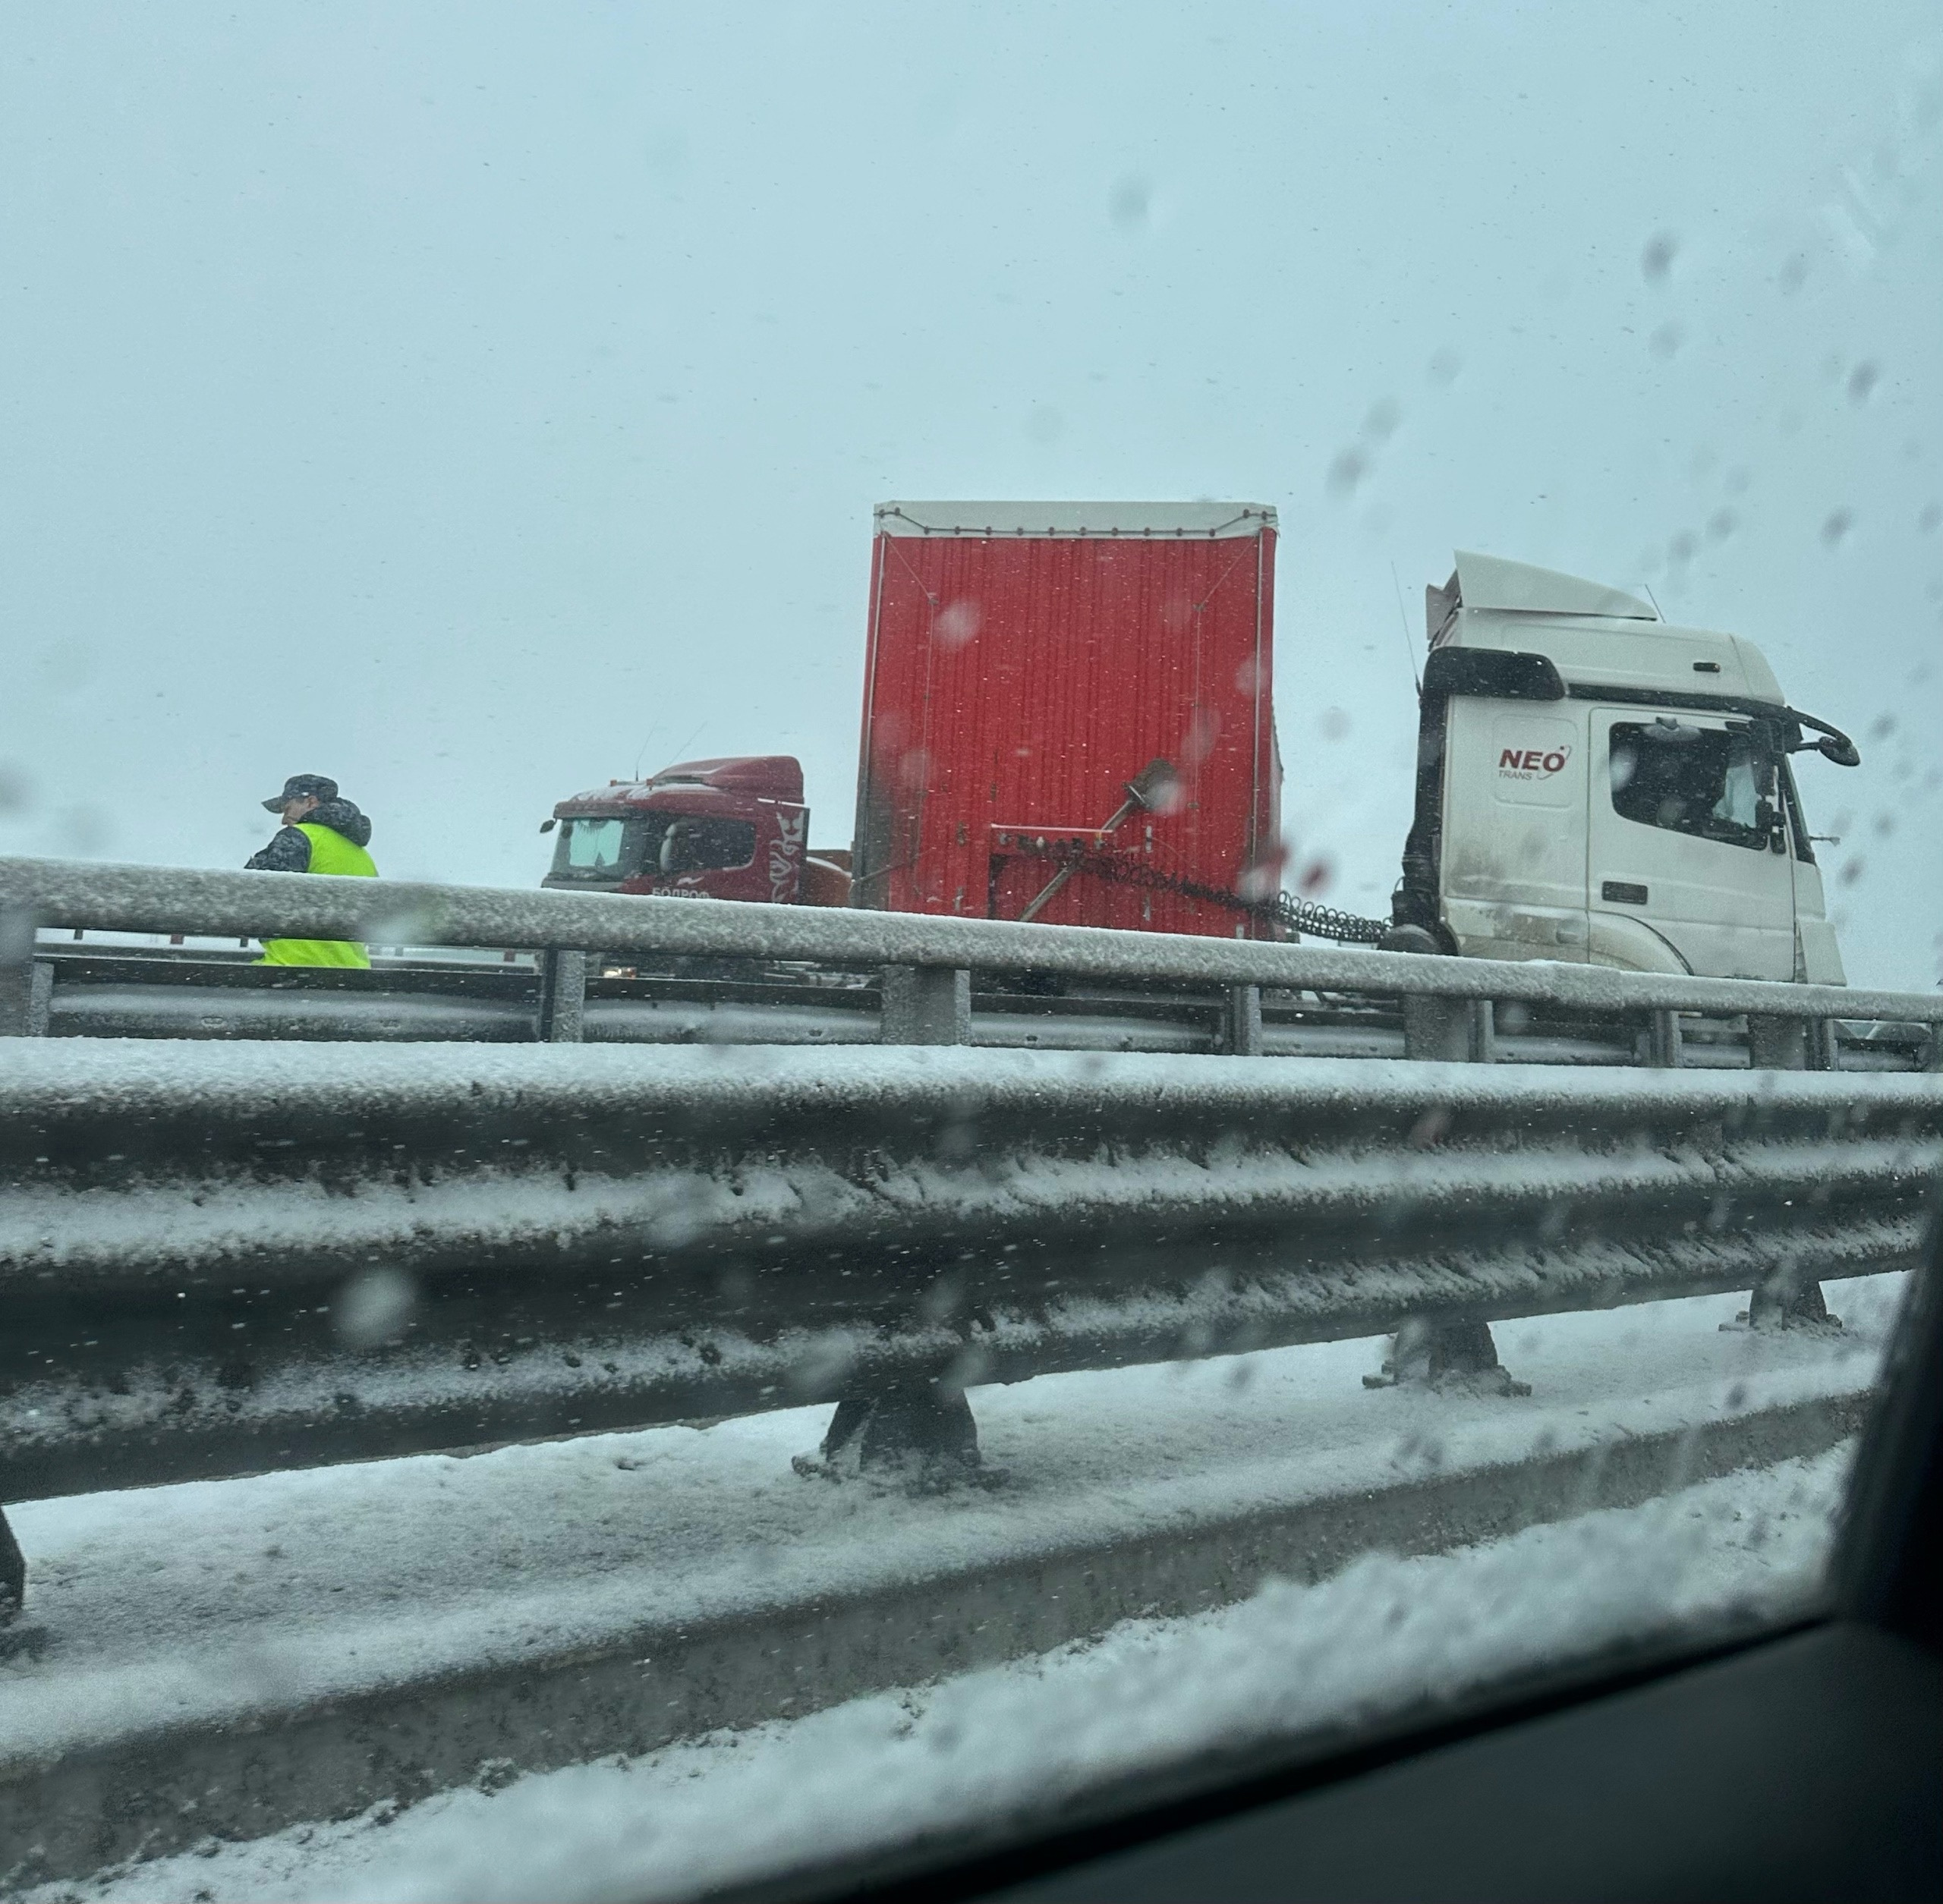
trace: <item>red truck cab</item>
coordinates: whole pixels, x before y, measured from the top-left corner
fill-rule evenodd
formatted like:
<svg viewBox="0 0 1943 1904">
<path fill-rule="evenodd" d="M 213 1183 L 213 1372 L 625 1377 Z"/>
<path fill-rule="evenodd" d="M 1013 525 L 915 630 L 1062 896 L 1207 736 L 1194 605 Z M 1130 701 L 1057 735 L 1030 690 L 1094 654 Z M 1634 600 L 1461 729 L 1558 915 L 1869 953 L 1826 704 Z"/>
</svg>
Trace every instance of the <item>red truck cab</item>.
<svg viewBox="0 0 1943 1904">
<path fill-rule="evenodd" d="M 550 888 L 787 903 L 844 904 L 848 879 L 829 854 L 805 867 L 808 821 L 800 763 L 792 757 L 768 756 L 713 759 L 677 763 L 643 781 L 613 782 L 557 804 L 552 823 L 559 828 L 553 864 L 542 884 Z"/>
</svg>

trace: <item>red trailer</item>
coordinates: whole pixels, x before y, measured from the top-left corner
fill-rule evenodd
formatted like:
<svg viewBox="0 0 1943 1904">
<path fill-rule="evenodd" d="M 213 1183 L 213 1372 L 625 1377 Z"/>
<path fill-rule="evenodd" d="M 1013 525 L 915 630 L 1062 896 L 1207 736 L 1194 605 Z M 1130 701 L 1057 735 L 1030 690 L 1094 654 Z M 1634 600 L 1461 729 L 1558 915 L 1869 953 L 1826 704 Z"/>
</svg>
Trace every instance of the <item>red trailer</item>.
<svg viewBox="0 0 1943 1904">
<path fill-rule="evenodd" d="M 1271 901 L 1279 889 L 1280 767 L 1271 711 L 1274 510 L 1256 504 L 887 502 L 876 514 L 852 903 L 877 908 L 1249 937 L 1277 936 L 1272 914 L 1236 902 Z"/>
</svg>

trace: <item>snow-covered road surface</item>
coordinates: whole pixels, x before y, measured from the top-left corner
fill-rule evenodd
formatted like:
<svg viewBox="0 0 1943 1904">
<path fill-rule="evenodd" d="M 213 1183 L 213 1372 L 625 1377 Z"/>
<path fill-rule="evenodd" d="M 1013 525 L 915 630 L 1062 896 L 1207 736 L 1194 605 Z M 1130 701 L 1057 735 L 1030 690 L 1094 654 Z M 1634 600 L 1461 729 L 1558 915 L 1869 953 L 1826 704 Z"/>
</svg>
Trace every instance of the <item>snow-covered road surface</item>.
<svg viewBox="0 0 1943 1904">
<path fill-rule="evenodd" d="M 251 1899 L 476 1900 L 672 1899 L 798 1867 L 928 1840 L 941 1844 L 1041 1823 L 1120 1777 L 1198 1752 L 1263 1747 L 1325 1726 L 1365 1723 L 1602 1645 L 1652 1641 L 1728 1616 L 1784 1617 L 1815 1591 L 1849 1449 L 1696 1485 L 1641 1508 L 1592 1514 L 1445 1556 L 1401 1559 L 1375 1555 L 1314 1588 L 1276 1583 L 1240 1604 L 1190 1619 L 1126 1621 L 1101 1638 L 926 1686 L 890 1690 L 806 1717 L 708 1736 L 653 1752 L 440 1793 L 409 1809 L 384 1804 L 351 1821 L 304 1824 L 244 1845 L 209 1842 L 191 1852 L 19 1893 L 35 1904 L 83 1899 L 197 1904 Z"/>
</svg>

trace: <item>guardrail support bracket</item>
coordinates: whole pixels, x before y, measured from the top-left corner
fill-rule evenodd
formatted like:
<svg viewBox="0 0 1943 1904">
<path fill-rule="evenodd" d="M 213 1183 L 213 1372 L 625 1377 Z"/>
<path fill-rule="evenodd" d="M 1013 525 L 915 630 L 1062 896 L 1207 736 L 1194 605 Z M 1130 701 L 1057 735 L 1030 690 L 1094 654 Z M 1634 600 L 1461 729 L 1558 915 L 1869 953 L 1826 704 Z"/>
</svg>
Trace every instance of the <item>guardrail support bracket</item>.
<svg viewBox="0 0 1943 1904">
<path fill-rule="evenodd" d="M 1759 1332 L 1803 1331 L 1822 1334 L 1842 1333 L 1843 1320 L 1828 1310 L 1822 1286 L 1818 1279 L 1800 1280 L 1785 1272 L 1751 1291 L 1749 1309 L 1740 1313 L 1734 1323 L 1720 1325 L 1724 1331 L 1746 1327 Z"/>
<path fill-rule="evenodd" d="M 1244 985 L 1229 987 L 1226 995 L 1225 1048 L 1230 1054 L 1240 1056 L 1262 1056 L 1263 1042 L 1261 989 L 1258 986 Z"/>
<path fill-rule="evenodd" d="M 584 951 L 550 950 L 542 955 L 540 991 L 537 1033 L 540 1042 L 583 1042 L 585 996 L 588 955 Z"/>
<path fill-rule="evenodd" d="M 1529 1396 L 1532 1385 L 1514 1379 L 1501 1363 L 1488 1322 L 1460 1317 L 1438 1320 L 1410 1317 L 1400 1324 L 1380 1373 L 1363 1377 L 1364 1386 L 1372 1389 L 1395 1386 L 1424 1386 L 1436 1389 L 1513 1396 Z"/>
<path fill-rule="evenodd" d="M 1682 1033 L 1678 1012 L 1671 1010 L 1655 1010 L 1649 1015 L 1647 1063 L 1655 1068 L 1676 1068 L 1682 1067 Z"/>
<path fill-rule="evenodd" d="M 799 1475 L 837 1479 L 868 1474 L 886 1480 L 904 1478 L 931 1488 L 967 1481 L 990 1486 L 1003 1477 L 984 1467 L 975 1419 L 963 1391 L 934 1381 L 894 1385 L 869 1396 L 839 1401 L 816 1455 L 792 1457 L 792 1465 Z"/>
<path fill-rule="evenodd" d="M 1809 1068 L 1808 1042 L 1806 1022 L 1800 1019 L 1749 1014 L 1747 1019 L 1750 1065 L 1761 1069 L 1800 1070 Z"/>
<path fill-rule="evenodd" d="M 29 959 L 17 964 L 0 965 L 0 1036 L 44 1037 L 48 1034 L 55 968 L 51 961 Z"/>
<path fill-rule="evenodd" d="M 1493 1062 L 1495 1057 L 1494 1009 L 1490 999 L 1446 999 L 1428 996 L 1407 996 L 1402 1000 L 1406 1056 L 1409 1059 L 1451 1062 Z"/>
<path fill-rule="evenodd" d="M 18 1615 L 24 1602 L 26 1575 L 25 1559 L 3 1512 L 0 1510 L 0 1625 L 3 1625 Z"/>
<path fill-rule="evenodd" d="M 881 999 L 882 1037 L 886 1044 L 963 1045 L 970 1043 L 970 973 L 968 970 L 924 967 L 891 966 L 883 968 Z"/>
</svg>

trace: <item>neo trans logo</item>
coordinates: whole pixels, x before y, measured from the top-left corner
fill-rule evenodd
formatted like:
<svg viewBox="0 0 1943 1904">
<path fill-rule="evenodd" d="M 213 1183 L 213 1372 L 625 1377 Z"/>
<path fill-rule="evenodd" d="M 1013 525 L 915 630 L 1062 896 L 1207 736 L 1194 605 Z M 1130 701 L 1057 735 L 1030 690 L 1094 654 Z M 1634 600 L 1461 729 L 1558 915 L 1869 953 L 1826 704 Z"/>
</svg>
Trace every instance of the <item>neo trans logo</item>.
<svg viewBox="0 0 1943 1904">
<path fill-rule="evenodd" d="M 1497 770 L 1501 776 L 1524 781 L 1548 779 L 1564 770 L 1569 762 L 1570 747 L 1548 748 L 1505 748 L 1501 751 Z"/>
</svg>

